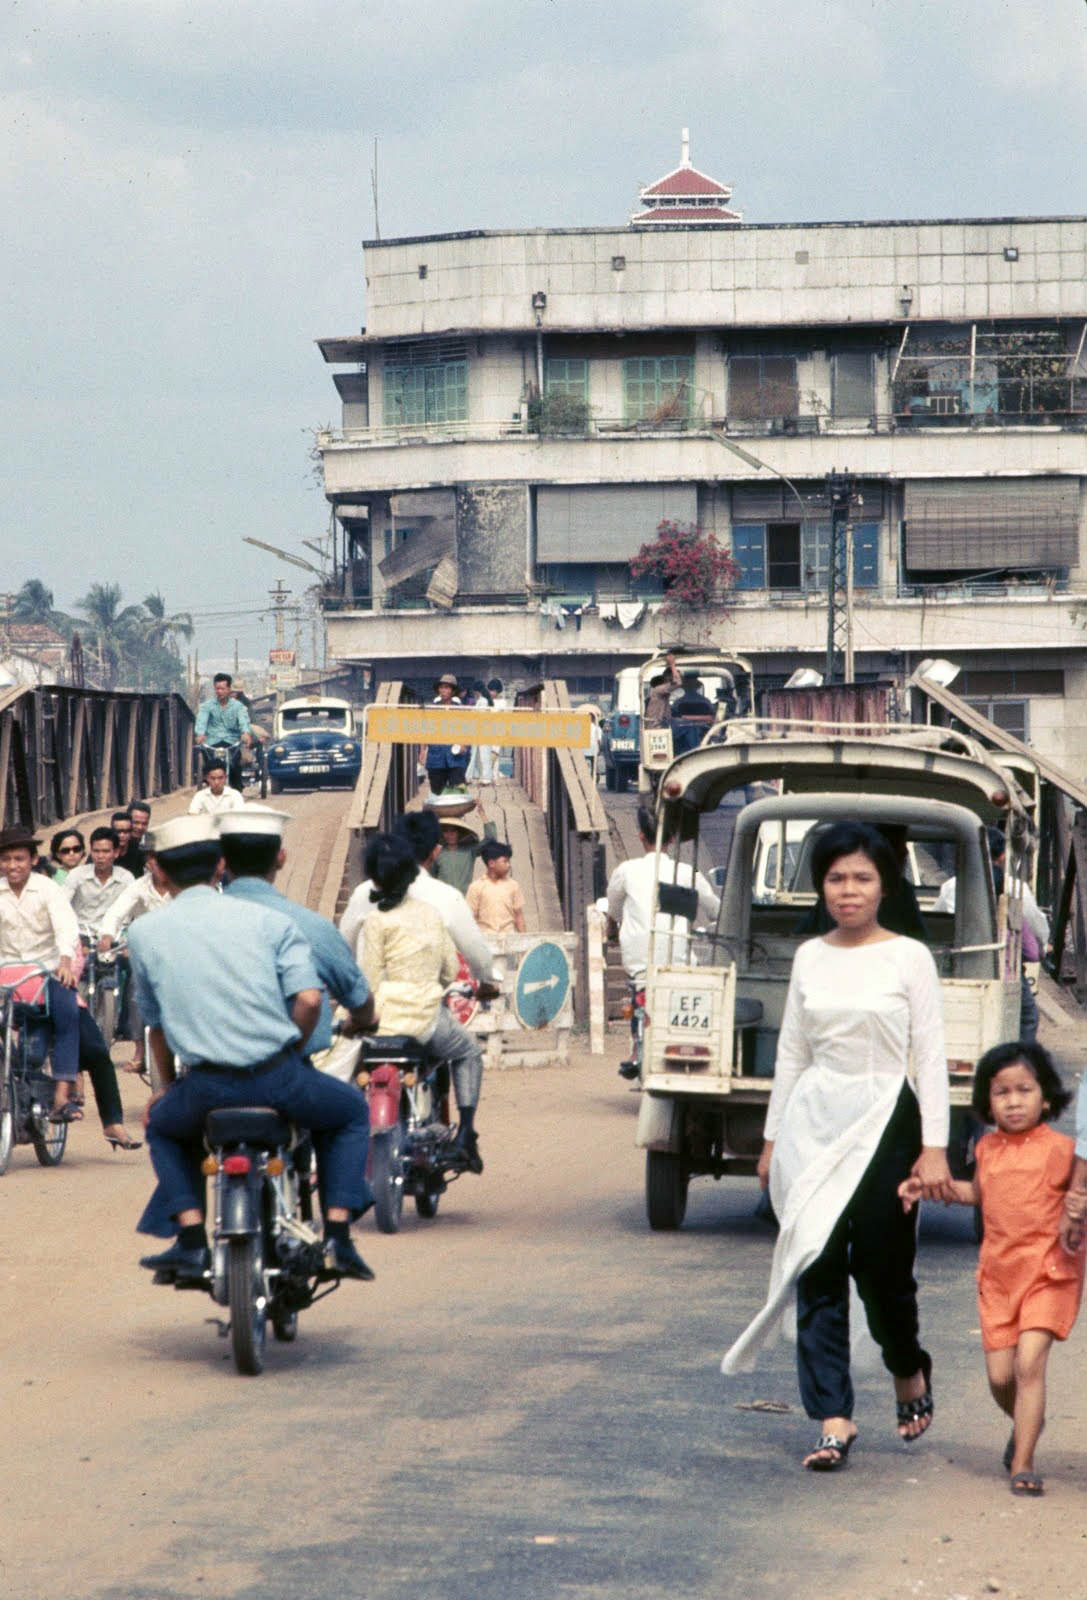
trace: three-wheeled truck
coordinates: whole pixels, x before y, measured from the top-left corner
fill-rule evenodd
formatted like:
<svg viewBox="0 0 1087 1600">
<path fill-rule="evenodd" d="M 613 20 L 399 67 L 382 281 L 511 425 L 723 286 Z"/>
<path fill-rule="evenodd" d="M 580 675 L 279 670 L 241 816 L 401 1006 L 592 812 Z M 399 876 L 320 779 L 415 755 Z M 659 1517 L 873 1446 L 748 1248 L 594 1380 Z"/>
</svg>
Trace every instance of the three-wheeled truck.
<svg viewBox="0 0 1087 1600">
<path fill-rule="evenodd" d="M 810 872 L 811 848 L 821 827 L 846 818 L 905 826 L 914 856 L 925 864 L 918 899 L 926 939 L 941 975 L 952 1108 L 951 1160 L 960 1167 L 975 1130 L 969 1109 L 974 1064 L 985 1048 L 1019 1034 L 1021 894 L 1032 838 L 1028 813 L 1013 777 L 978 744 L 949 730 L 908 726 L 868 731 L 813 725 L 782 737 L 747 721 L 731 724 L 724 743 L 705 745 L 676 759 L 662 776 L 658 796 L 659 844 L 674 827 L 676 838 L 667 853 L 704 871 L 715 864 L 699 855 L 700 824 L 729 791 L 754 783 L 776 783 L 782 792 L 747 805 L 737 814 L 717 924 L 675 944 L 685 958 L 673 961 L 671 931 L 656 931 L 651 939 L 646 1001 L 647 1020 L 636 1143 L 646 1151 L 646 1196 L 649 1225 L 672 1230 L 683 1222 L 691 1177 L 755 1173 L 772 1082 L 776 1045 L 794 953 L 806 934 L 802 926 L 816 899 Z M 769 903 L 752 893 L 760 830 L 806 824 L 789 885 Z M 691 890 L 663 882 L 657 886 L 658 928 L 686 933 L 698 905 Z M 1008 838 L 1006 893 L 996 896 L 985 825 L 1003 824 Z M 952 873 L 958 879 L 954 913 L 936 912 L 934 888 Z"/>
</svg>

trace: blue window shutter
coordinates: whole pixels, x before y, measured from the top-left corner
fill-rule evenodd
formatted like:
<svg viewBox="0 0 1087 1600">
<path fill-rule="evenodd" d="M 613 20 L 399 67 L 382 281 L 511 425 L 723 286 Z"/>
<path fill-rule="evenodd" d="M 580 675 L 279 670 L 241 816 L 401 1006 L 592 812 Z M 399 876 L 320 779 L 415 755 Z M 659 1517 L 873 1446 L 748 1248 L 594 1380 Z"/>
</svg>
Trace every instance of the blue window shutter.
<svg viewBox="0 0 1087 1600">
<path fill-rule="evenodd" d="M 732 556 L 740 568 L 740 574 L 736 586 L 738 590 L 761 589 L 766 588 L 765 553 L 765 524 L 750 524 L 746 525 L 734 525 L 732 531 Z"/>
<path fill-rule="evenodd" d="M 870 588 L 879 586 L 879 523 L 861 523 L 853 525 L 853 580 L 855 588 Z"/>
</svg>

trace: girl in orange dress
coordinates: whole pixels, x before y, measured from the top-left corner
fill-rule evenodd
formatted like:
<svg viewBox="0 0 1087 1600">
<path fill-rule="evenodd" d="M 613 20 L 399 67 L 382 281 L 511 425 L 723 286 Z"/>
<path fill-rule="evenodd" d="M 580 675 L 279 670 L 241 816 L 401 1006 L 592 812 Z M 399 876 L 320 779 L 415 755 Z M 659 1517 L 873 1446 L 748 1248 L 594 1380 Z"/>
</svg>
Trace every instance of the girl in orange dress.
<svg viewBox="0 0 1087 1600">
<path fill-rule="evenodd" d="M 1034 1467 L 1034 1452 L 1044 1425 L 1046 1368 L 1052 1341 L 1066 1339 L 1075 1321 L 1083 1292 L 1083 1253 L 1069 1254 L 1058 1241 L 1059 1228 L 1074 1161 L 1074 1141 L 1047 1125 L 1070 1101 L 1046 1049 L 1020 1040 L 993 1047 L 977 1063 L 973 1093 L 974 1113 L 996 1127 L 977 1142 L 975 1178 L 953 1183 L 958 1203 L 980 1206 L 985 1230 L 977 1265 L 979 1313 L 990 1390 L 997 1404 L 1014 1422 L 1004 1457 L 1014 1495 L 1043 1495 L 1044 1480 Z M 898 1189 L 907 1210 L 921 1197 L 916 1179 L 910 1177 Z"/>
</svg>

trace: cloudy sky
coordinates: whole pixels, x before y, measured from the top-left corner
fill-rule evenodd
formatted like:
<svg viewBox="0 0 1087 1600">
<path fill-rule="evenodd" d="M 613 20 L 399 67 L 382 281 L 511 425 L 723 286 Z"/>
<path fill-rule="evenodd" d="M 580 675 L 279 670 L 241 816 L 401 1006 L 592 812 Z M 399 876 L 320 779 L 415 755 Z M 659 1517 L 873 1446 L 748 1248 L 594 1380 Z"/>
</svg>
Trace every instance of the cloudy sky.
<svg viewBox="0 0 1087 1600">
<path fill-rule="evenodd" d="M 2 278 L 6 295 L 0 380 L 5 587 L 38 576 L 69 606 L 93 580 L 120 581 L 128 600 L 161 588 L 170 607 L 199 614 L 201 659 L 264 649 L 270 627 L 258 617 L 270 585 L 306 576 L 240 542 L 246 533 L 300 553 L 328 524 L 309 454 L 313 429 L 338 419 L 338 399 L 313 341 L 365 322 L 359 241 L 373 235 L 370 158 L 377 137 L 382 236 L 478 228 L 622 223 L 640 187 L 676 164 L 680 126 L 691 126 L 694 162 L 731 185 L 747 221 L 1082 213 L 1087 114 L 1084 0 L 691 0 L 400 0 L 5 0 L 0 27 Z"/>
</svg>

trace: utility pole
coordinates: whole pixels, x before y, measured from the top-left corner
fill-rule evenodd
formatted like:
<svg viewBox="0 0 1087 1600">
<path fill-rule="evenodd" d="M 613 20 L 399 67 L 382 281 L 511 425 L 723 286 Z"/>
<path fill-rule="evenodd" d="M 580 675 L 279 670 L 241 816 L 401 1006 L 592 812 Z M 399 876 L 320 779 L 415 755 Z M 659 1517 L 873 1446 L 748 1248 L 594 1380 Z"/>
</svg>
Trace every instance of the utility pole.
<svg viewBox="0 0 1087 1600">
<path fill-rule="evenodd" d="M 285 635 L 284 622 L 285 610 L 289 593 L 282 579 L 279 579 L 275 589 L 268 591 L 272 602 L 275 631 L 275 649 L 281 649 L 285 648 Z"/>
<path fill-rule="evenodd" d="M 854 475 L 832 471 L 826 479 L 831 518 L 827 581 L 827 622 L 825 680 L 827 684 L 853 681 L 852 613 L 852 531 L 850 517 L 855 494 Z"/>
</svg>

